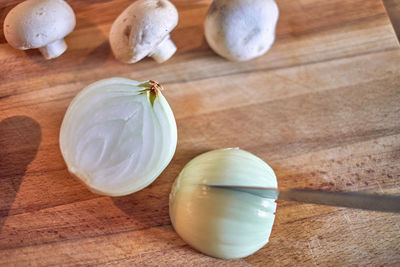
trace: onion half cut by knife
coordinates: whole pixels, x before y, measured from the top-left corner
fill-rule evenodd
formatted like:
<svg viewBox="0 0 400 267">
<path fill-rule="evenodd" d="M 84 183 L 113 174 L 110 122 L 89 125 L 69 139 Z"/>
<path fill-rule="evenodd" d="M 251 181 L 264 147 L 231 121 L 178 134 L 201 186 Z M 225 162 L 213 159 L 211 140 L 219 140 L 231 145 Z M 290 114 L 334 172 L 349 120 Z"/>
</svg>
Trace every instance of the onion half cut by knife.
<svg viewBox="0 0 400 267">
<path fill-rule="evenodd" d="M 228 189 L 211 187 L 205 185 L 226 185 L 249 186 L 277 188 L 277 181 L 274 172 L 263 160 L 248 152 L 238 149 L 218 149 L 199 155 L 188 163 L 183 169 L 175 181 L 170 194 L 170 218 L 175 229 L 182 239 L 196 249 L 210 256 L 227 259 L 244 257 L 253 253 L 265 245 L 269 240 L 275 216 L 276 204 L 274 200 L 243 192 Z"/>
</svg>

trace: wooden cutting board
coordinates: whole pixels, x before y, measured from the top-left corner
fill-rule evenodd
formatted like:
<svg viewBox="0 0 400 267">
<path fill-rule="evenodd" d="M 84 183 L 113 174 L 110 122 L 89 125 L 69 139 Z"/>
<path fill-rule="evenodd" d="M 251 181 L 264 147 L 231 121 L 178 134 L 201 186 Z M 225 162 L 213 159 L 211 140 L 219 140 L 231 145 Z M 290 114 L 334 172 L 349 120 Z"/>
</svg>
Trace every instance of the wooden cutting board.
<svg viewBox="0 0 400 267">
<path fill-rule="evenodd" d="M 265 56 L 248 62 L 236 63 L 227 61 L 213 53 L 205 42 L 202 25 L 210 0 L 173 0 L 179 11 L 181 21 L 171 36 L 179 48 L 177 54 L 161 66 L 149 58 L 131 66 L 119 63 L 112 56 L 107 38 L 111 23 L 132 0 L 69 1 L 77 17 L 77 28 L 66 40 L 69 47 L 66 53 L 54 60 L 44 61 L 38 51 L 19 51 L 9 47 L 1 33 L 0 43 L 0 265 L 77 265 L 154 266 L 199 265 L 266 266 L 296 266 L 400 265 L 400 215 L 286 202 L 279 202 L 270 242 L 258 252 L 244 259 L 225 261 L 206 256 L 190 248 L 172 229 L 168 213 L 168 196 L 172 183 L 184 165 L 195 156 L 212 149 L 238 146 L 257 155 L 274 167 L 281 188 L 301 187 L 351 191 L 370 189 L 379 192 L 400 193 L 400 49 L 382 3 L 376 0 L 279 0 L 280 16 L 275 45 Z M 93 194 L 68 174 L 58 147 L 59 128 L 65 112 L 72 98 L 83 88 L 95 80 L 116 76 L 142 80 L 154 79 L 162 83 L 166 89 L 164 93 L 176 115 L 179 137 L 177 151 L 170 165 L 150 187 L 132 195 L 114 198 Z M 20 1 L 1 0 L 1 23 L 7 12 Z"/>
</svg>

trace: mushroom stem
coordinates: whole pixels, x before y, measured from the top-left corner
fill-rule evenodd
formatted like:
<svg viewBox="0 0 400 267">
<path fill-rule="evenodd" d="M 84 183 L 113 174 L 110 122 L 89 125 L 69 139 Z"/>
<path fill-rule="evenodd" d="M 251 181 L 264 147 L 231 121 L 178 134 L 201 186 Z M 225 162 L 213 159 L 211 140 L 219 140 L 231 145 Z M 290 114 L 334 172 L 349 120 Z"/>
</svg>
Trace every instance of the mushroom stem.
<svg viewBox="0 0 400 267">
<path fill-rule="evenodd" d="M 60 39 L 53 42 L 46 45 L 46 46 L 39 48 L 39 49 L 43 56 L 47 59 L 51 59 L 59 56 L 65 52 L 67 48 L 67 45 L 64 39 Z"/>
<path fill-rule="evenodd" d="M 170 38 L 169 34 L 167 37 L 167 38 L 162 41 L 149 56 L 153 58 L 156 62 L 161 63 L 167 60 L 176 52 L 177 48 L 173 42 Z"/>
</svg>

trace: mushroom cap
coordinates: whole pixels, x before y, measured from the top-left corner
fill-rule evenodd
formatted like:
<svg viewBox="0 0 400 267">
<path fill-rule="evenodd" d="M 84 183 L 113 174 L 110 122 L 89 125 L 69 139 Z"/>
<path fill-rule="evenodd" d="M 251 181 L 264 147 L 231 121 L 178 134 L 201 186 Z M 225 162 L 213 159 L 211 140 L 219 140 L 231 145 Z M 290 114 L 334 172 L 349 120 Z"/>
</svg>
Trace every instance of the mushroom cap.
<svg viewBox="0 0 400 267">
<path fill-rule="evenodd" d="M 279 14 L 279 10 L 274 0 L 214 0 L 207 13 L 204 26 L 206 39 L 211 48 L 218 54 L 232 61 L 245 61 L 262 55 L 267 52 L 273 43 L 275 38 L 275 29 Z"/>
<path fill-rule="evenodd" d="M 38 48 L 42 47 L 57 40 L 62 39 L 67 35 L 72 32 L 75 26 L 75 16 L 71 7 L 64 0 L 27 0 L 14 7 L 7 15 L 4 22 L 4 31 L 5 37 L 8 43 L 15 48 L 25 50 L 25 49 Z"/>
<path fill-rule="evenodd" d="M 119 60 L 126 63 L 134 63 L 151 54 L 154 49 L 167 38 L 169 38 L 169 33 L 174 29 L 178 22 L 178 13 L 174 5 L 167 0 L 140 0 L 135 2 L 125 9 L 114 22 L 110 31 L 110 44 L 115 57 Z"/>
</svg>

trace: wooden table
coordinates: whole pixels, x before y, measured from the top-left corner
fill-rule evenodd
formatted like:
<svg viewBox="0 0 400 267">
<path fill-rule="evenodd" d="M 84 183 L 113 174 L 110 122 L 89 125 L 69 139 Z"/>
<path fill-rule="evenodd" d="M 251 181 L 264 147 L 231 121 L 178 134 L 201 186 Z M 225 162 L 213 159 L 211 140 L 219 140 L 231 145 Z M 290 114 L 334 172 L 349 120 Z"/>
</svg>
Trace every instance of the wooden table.
<svg viewBox="0 0 400 267">
<path fill-rule="evenodd" d="M 400 216 L 396 214 L 373 212 L 286 202 L 279 202 L 274 226 L 269 244 L 255 254 L 243 259 L 228 261 L 211 258 L 192 249 L 180 239 L 171 226 L 168 213 L 168 196 L 172 183 L 183 166 L 193 157 L 208 150 L 226 147 L 240 147 L 261 157 L 273 167 L 281 188 L 301 187 L 351 191 L 368 189 L 389 193 L 400 193 L 400 49 L 382 3 L 376 0 L 279 0 L 280 14 L 276 42 L 268 54 L 255 60 L 239 63 L 229 62 L 215 55 L 205 42 L 202 25 L 210 0 L 173 0 L 179 11 L 180 21 L 172 36 L 178 47 L 178 54 L 161 66 L 149 58 L 131 66 L 119 63 L 112 56 L 107 38 L 111 23 L 132 0 L 70 1 L 77 17 L 77 28 L 66 40 L 69 47 L 66 53 L 55 60 L 45 61 L 36 50 L 22 52 L 9 47 L 1 33 L 0 57 L 0 265 L 99 265 L 108 264 L 117 266 L 172 265 L 293 266 L 400 265 Z M 112 198 L 93 194 L 68 174 L 58 147 L 59 128 L 68 104 L 81 89 L 96 80 L 114 76 L 120 76 L 140 80 L 156 79 L 166 87 L 165 94 L 176 116 L 179 136 L 177 151 L 170 165 L 151 186 L 137 193 L 124 197 Z M 1 22 L 9 10 L 19 2 L 1 0 Z"/>
</svg>

